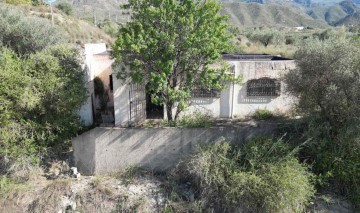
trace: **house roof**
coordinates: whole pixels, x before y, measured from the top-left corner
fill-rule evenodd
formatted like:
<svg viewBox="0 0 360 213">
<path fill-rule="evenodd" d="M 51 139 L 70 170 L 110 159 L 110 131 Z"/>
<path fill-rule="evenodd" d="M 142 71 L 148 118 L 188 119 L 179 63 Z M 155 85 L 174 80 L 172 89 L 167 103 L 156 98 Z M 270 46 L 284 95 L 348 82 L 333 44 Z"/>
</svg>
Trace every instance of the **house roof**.
<svg viewBox="0 0 360 213">
<path fill-rule="evenodd" d="M 273 61 L 288 60 L 292 60 L 294 59 L 285 58 L 280 56 L 276 56 L 268 54 L 235 54 L 223 53 L 222 56 L 224 60 L 227 60 L 232 61 L 230 60 L 237 61 Z"/>
</svg>

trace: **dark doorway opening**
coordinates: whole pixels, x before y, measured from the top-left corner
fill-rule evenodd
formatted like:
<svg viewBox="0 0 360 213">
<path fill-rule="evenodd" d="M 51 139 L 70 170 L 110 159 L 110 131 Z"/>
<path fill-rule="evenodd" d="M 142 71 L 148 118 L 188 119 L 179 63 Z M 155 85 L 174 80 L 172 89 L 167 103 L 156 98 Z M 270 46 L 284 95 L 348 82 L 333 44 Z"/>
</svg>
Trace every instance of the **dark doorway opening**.
<svg viewBox="0 0 360 213">
<path fill-rule="evenodd" d="M 163 119 L 164 115 L 164 109 L 163 105 L 157 105 L 151 102 L 151 91 L 148 90 L 148 86 L 146 89 L 146 118 L 149 119 Z"/>
</svg>

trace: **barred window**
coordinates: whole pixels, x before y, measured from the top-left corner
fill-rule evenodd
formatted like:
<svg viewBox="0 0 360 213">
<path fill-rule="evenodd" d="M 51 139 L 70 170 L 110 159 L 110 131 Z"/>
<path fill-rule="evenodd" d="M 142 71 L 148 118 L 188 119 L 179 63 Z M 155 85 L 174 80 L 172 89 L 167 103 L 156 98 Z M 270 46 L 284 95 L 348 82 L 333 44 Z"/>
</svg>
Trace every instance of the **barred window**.
<svg viewBox="0 0 360 213">
<path fill-rule="evenodd" d="M 211 89 L 197 88 L 193 88 L 191 94 L 193 98 L 220 98 L 220 91 L 216 89 Z"/>
<path fill-rule="evenodd" d="M 247 96 L 280 96 L 281 88 L 281 83 L 279 80 L 268 78 L 261 78 L 259 79 L 249 80 L 247 83 Z"/>
</svg>

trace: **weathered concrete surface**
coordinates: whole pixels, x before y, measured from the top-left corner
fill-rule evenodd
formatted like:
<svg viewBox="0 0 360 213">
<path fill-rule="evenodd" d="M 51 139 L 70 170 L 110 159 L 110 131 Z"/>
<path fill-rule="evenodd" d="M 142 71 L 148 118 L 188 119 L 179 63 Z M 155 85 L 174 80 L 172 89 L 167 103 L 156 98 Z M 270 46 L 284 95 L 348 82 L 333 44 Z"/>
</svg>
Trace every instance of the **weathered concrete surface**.
<svg viewBox="0 0 360 213">
<path fill-rule="evenodd" d="M 183 158 L 192 153 L 198 144 L 207 144 L 216 141 L 222 137 L 234 143 L 239 144 L 254 136 L 271 135 L 277 127 L 277 124 L 271 123 L 269 124 L 261 124 L 256 127 L 249 126 L 243 127 L 225 127 L 203 128 L 151 128 L 147 129 L 143 128 L 96 128 L 85 133 L 73 139 L 72 142 L 74 154 L 75 165 L 82 174 L 89 175 L 105 173 L 121 170 L 133 165 L 144 167 L 157 171 L 163 171 L 173 167 Z"/>
</svg>

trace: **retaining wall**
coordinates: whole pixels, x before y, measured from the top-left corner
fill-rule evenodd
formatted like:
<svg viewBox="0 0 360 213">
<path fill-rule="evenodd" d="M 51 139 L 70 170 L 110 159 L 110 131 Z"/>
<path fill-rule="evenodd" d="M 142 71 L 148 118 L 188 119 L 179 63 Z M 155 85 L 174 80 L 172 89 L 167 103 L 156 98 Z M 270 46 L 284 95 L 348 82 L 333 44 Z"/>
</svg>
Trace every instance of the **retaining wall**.
<svg viewBox="0 0 360 213">
<path fill-rule="evenodd" d="M 135 165 L 158 171 L 164 171 L 175 166 L 181 160 L 193 152 L 195 147 L 199 144 L 208 144 L 218 140 L 222 137 L 236 144 L 240 144 L 252 137 L 264 135 L 271 135 L 279 125 L 272 123 L 255 126 L 222 127 L 206 128 L 110 128 L 103 127 L 95 128 L 73 139 L 72 142 L 74 153 L 74 159 L 75 165 L 82 174 L 86 175 L 90 175 L 113 172 Z"/>
</svg>

